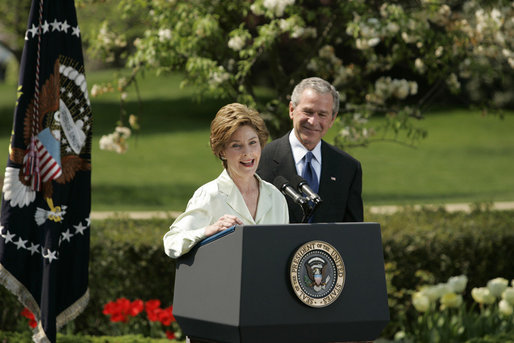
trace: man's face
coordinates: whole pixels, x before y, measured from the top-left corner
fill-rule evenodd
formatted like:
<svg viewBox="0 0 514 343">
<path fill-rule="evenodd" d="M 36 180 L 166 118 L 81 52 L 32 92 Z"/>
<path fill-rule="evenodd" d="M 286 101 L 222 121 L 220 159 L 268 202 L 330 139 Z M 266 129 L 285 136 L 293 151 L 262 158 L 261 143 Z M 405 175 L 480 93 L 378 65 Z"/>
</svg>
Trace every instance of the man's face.
<svg viewBox="0 0 514 343">
<path fill-rule="evenodd" d="M 333 100 L 331 93 L 320 94 L 309 88 L 304 90 L 300 98 L 298 105 L 294 108 L 292 103 L 289 104 L 289 115 L 293 122 L 293 126 L 296 136 L 299 140 L 308 150 L 312 150 L 319 142 L 333 124 L 336 116 L 332 116 Z"/>
</svg>

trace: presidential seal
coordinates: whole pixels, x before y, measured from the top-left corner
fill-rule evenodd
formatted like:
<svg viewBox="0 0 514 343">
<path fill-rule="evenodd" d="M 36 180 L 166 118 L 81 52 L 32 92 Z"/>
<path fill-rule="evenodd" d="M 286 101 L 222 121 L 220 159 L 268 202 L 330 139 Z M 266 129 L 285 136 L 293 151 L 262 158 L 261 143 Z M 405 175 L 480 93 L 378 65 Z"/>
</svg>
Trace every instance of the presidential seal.
<svg viewBox="0 0 514 343">
<path fill-rule="evenodd" d="M 344 286 L 346 276 L 344 262 L 338 251 L 331 245 L 322 241 L 310 241 L 301 246 L 295 253 L 290 264 L 290 278 L 293 289 L 298 298 L 307 305 L 313 307 L 324 307 L 330 305 L 338 298 L 342 291 Z"/>
</svg>

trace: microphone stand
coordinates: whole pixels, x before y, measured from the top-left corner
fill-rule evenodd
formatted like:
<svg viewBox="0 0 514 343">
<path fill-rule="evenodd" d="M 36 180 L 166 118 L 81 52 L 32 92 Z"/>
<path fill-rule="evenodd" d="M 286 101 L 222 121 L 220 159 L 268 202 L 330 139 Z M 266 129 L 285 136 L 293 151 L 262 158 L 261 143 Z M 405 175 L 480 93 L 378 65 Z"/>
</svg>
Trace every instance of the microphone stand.
<svg viewBox="0 0 514 343">
<path fill-rule="evenodd" d="M 313 211 L 313 207 L 310 206 L 308 202 L 307 202 L 301 206 L 303 214 L 302 221 L 302 223 L 307 223 L 310 218 L 312 215 Z"/>
<path fill-rule="evenodd" d="M 309 199 L 309 201 L 304 204 L 302 204 L 302 213 L 303 211 L 302 223 L 307 223 L 311 218 L 314 213 L 314 212 L 322 201 L 321 199 L 313 200 Z M 310 205 L 312 202 L 313 206 Z"/>
<path fill-rule="evenodd" d="M 300 189 L 303 182 L 307 185 L 307 183 L 302 177 L 296 176 L 296 180 L 298 183 L 297 189 L 295 189 L 290 185 L 285 177 L 278 175 L 273 182 L 273 183 L 284 195 L 302 208 L 303 217 L 302 218 L 302 223 L 307 223 L 311 218 L 314 212 L 318 206 L 322 201 L 322 199 L 308 187 L 304 190 Z M 305 194 L 304 197 L 301 193 Z"/>
</svg>

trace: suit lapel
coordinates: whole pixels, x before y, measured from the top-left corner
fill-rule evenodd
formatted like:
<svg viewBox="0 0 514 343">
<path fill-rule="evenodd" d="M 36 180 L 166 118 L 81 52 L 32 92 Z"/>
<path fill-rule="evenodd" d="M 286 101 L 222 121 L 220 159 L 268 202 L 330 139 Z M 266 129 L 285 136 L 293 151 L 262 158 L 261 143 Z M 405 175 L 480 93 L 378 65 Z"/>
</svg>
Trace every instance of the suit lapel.
<svg viewBox="0 0 514 343">
<path fill-rule="evenodd" d="M 274 156 L 273 155 L 273 160 L 277 165 L 277 172 L 275 176 L 281 175 L 285 177 L 290 180 L 292 176 L 296 174 L 296 169 L 291 147 L 289 143 L 289 133 L 281 138 Z"/>
<path fill-rule="evenodd" d="M 277 148 L 273 157 L 273 161 L 276 165 L 274 178 L 279 175 L 284 176 L 289 182 L 297 173 L 296 168 L 291 148 L 289 141 L 289 133 L 280 138 Z M 300 206 L 295 203 L 288 197 L 286 197 L 288 204 L 290 216 L 290 222 L 301 222 L 303 215 L 302 211 Z"/>
</svg>

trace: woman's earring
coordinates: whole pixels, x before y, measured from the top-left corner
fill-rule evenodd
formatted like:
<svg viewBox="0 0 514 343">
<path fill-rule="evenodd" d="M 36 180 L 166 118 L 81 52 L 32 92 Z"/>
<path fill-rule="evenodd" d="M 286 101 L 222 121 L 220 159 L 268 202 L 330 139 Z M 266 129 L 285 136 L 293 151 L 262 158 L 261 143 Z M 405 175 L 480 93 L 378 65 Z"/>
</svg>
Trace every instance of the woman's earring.
<svg viewBox="0 0 514 343">
<path fill-rule="evenodd" d="M 220 159 L 223 161 L 226 161 L 226 158 L 224 156 L 220 155 Z"/>
</svg>

